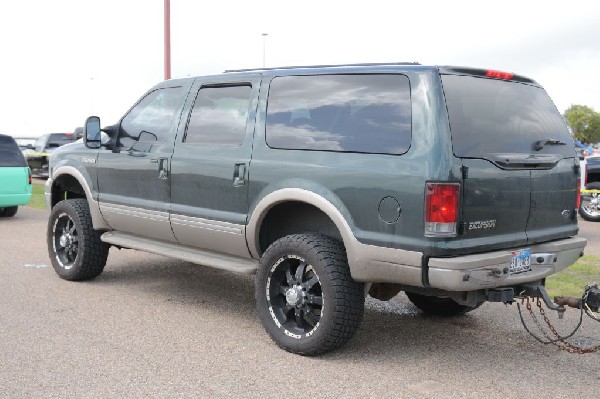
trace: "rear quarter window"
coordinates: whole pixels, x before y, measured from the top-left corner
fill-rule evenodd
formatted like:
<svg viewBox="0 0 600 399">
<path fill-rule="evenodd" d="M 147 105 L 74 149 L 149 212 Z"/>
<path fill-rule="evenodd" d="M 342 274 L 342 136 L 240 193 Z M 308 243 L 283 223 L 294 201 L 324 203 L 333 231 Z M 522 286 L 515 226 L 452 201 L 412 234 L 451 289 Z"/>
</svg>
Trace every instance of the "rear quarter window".
<svg viewBox="0 0 600 399">
<path fill-rule="evenodd" d="M 555 139 L 563 142 L 567 145 L 547 145 L 538 153 L 547 154 L 559 154 L 569 158 L 575 155 L 570 135 L 561 115 L 545 91 L 540 87 L 530 84 L 469 76 L 449 75 L 442 75 L 442 81 L 449 117 L 454 154 L 459 157 L 470 158 L 481 158 L 490 153 L 530 153 L 537 152 L 534 147 L 538 140 Z"/>
<path fill-rule="evenodd" d="M 275 78 L 271 81 L 267 108 L 266 137 L 267 143 L 271 148 L 326 151 L 393 154 L 402 154 L 409 150 L 411 139 L 411 112 L 409 79 L 404 75 L 380 74 L 285 76 Z"/>
</svg>

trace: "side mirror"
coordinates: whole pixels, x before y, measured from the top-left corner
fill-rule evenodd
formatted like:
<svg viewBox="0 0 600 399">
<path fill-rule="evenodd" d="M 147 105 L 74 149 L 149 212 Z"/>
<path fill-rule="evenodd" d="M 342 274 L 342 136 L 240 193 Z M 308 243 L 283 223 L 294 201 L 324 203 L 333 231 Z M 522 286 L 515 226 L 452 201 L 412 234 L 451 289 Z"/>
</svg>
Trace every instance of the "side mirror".
<svg viewBox="0 0 600 399">
<path fill-rule="evenodd" d="M 100 118 L 96 116 L 91 116 L 87 118 L 87 119 L 83 128 L 83 137 L 86 147 L 95 149 L 100 148 L 101 144 L 101 135 Z"/>
</svg>

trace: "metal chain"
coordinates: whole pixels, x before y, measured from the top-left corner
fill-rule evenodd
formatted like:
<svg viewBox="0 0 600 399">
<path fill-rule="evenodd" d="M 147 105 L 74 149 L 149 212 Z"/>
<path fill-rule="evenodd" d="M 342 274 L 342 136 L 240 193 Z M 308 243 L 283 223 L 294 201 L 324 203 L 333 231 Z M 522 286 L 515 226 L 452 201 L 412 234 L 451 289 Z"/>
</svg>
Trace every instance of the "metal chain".
<svg viewBox="0 0 600 399">
<path fill-rule="evenodd" d="M 553 340 L 546 332 L 538 320 L 532 309 L 532 307 L 528 296 L 525 301 L 527 301 L 526 308 L 529 312 L 534 322 L 540 331 L 543 335 L 548 341 L 552 341 Z"/>
<path fill-rule="evenodd" d="M 582 348 L 564 340 L 551 323 L 547 316 L 546 317 L 545 311 L 542 307 L 539 297 L 537 300 L 537 304 L 539 311 L 549 328 L 556 338 L 562 339 L 558 341 L 553 341 L 553 344 L 561 349 L 571 353 L 575 353 L 582 354 L 595 352 L 599 347 Z M 543 334 L 549 339 L 545 333 Z"/>
<path fill-rule="evenodd" d="M 522 314 L 520 304 L 517 304 L 521 321 L 527 332 L 539 342 L 545 344 L 554 344 L 560 349 L 568 352 L 581 354 L 590 353 L 600 350 L 600 345 L 589 348 L 582 348 L 565 341 L 568 338 L 574 335 L 581 325 L 583 314 L 583 310 L 581 310 L 580 321 L 571 334 L 565 336 L 561 336 L 552 325 L 546 315 L 539 298 L 537 298 L 537 305 L 544 320 L 556 338 L 555 340 L 547 333 L 538 320 L 532 308 L 530 297 L 527 297 L 522 300 L 521 304 L 526 300 L 526 307 L 535 324 L 546 339 L 546 341 L 537 336 L 527 327 Z"/>
</svg>

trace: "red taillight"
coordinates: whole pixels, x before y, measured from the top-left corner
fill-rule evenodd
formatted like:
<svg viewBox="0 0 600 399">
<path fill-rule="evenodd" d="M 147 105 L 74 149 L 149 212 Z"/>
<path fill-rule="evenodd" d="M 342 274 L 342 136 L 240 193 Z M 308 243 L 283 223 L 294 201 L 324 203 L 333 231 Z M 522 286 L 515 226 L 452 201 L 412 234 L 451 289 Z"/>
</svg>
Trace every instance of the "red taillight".
<svg viewBox="0 0 600 399">
<path fill-rule="evenodd" d="M 32 176 L 31 169 L 28 168 L 28 182 L 30 186 L 32 183 Z"/>
<path fill-rule="evenodd" d="M 456 236 L 457 230 L 460 185 L 456 183 L 426 183 L 425 208 L 425 236 Z"/>
<path fill-rule="evenodd" d="M 498 71 L 493 70 L 489 70 L 486 72 L 486 76 L 489 77 L 493 78 L 509 80 L 513 78 L 514 74 L 513 73 Z"/>
</svg>

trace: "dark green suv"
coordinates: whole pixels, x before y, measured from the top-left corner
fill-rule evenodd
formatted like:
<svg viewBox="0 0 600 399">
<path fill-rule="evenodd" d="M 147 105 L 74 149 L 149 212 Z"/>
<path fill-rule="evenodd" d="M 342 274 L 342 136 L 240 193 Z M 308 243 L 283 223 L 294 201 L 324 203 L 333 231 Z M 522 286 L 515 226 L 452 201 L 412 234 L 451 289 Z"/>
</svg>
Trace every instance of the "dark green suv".
<svg viewBox="0 0 600 399">
<path fill-rule="evenodd" d="M 116 124 L 102 128 L 98 117 L 90 117 L 85 123 L 84 142 L 55 150 L 50 166 L 51 176 L 46 185 L 46 200 L 51 212 L 48 228 L 48 246 L 54 269 L 63 279 L 86 280 L 102 273 L 110 246 L 138 249 L 240 273 L 256 273 L 256 304 L 264 328 L 278 345 L 297 354 L 318 354 L 348 342 L 361 322 L 366 294 L 385 300 L 404 290 L 412 302 L 426 313 L 450 316 L 470 311 L 485 301 L 511 302 L 524 292 L 543 292 L 544 279 L 574 263 L 581 255 L 587 241 L 577 237 L 577 182 L 580 167 L 566 125 L 545 91 L 535 81 L 513 74 L 489 70 L 407 64 L 374 64 L 231 71 L 218 75 L 165 81 L 150 89 Z"/>
</svg>

